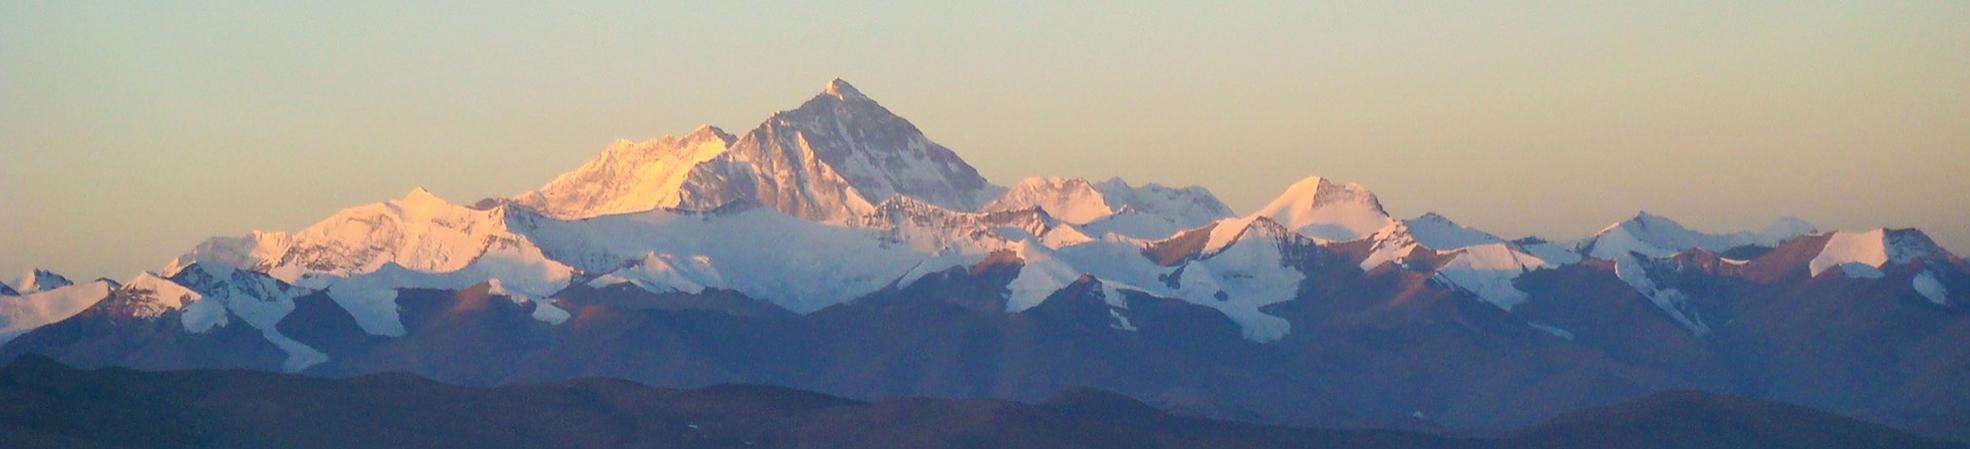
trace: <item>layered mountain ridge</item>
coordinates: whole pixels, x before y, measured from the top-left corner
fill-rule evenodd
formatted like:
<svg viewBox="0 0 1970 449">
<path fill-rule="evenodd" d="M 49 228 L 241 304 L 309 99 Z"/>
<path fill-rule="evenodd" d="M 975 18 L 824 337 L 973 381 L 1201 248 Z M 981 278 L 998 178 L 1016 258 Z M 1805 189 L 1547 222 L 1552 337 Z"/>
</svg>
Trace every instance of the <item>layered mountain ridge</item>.
<svg viewBox="0 0 1970 449">
<path fill-rule="evenodd" d="M 41 271 L 0 286 L 0 360 L 41 353 L 78 366 L 260 369 L 339 376 L 402 369 L 456 383 L 487 384 L 607 375 L 674 387 L 740 381 L 794 386 L 850 396 L 941 395 L 1026 399 L 1077 383 L 1095 385 L 1208 416 L 1326 425 L 1421 415 L 1458 428 L 1519 425 L 1666 389 L 1693 388 L 1799 403 L 1927 432 L 1970 419 L 1969 348 L 1941 343 L 1970 336 L 1970 265 L 1915 230 L 1821 231 L 1792 218 L 1759 230 L 1710 235 L 1645 212 L 1574 242 L 1503 238 L 1434 213 L 1396 219 L 1365 186 L 1309 176 L 1257 211 L 1238 216 L 1204 188 L 1053 177 L 1025 179 L 1008 188 L 990 183 L 954 153 L 846 82 L 834 80 L 816 97 L 737 136 L 711 126 L 643 142 L 616 141 L 584 165 L 531 192 L 462 205 L 417 187 L 402 198 L 346 209 L 302 230 L 213 238 L 159 269 L 121 282 L 74 283 Z M 1840 366 L 1841 376 L 1817 375 L 1809 366 Z M 1841 388 L 1871 391 L 1870 399 L 1844 397 Z M 1805 345 L 1829 340 L 1878 346 Z"/>
</svg>

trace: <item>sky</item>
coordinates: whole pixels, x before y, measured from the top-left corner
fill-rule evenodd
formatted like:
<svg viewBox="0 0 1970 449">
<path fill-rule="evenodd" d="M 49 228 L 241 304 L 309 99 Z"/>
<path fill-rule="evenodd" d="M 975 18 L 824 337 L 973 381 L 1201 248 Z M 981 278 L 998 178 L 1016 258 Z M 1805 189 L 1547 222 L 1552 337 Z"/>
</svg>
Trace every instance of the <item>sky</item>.
<svg viewBox="0 0 1970 449">
<path fill-rule="evenodd" d="M 0 2 L 0 274 L 44 266 L 77 278 L 125 278 L 163 265 L 209 236 L 302 228 L 343 208 L 400 197 L 417 185 L 458 203 L 530 190 L 579 165 L 616 138 L 643 140 L 709 123 L 738 133 L 818 93 L 831 78 L 845 78 L 1003 185 L 1031 176 L 1077 176 L 1208 187 L 1241 214 L 1256 209 L 1298 179 L 1312 175 L 1364 184 L 1399 217 L 1432 211 L 1501 235 L 1575 239 L 1646 209 L 1708 232 L 1760 227 L 1777 216 L 1798 216 L 1826 230 L 1919 226 L 1956 253 L 1970 250 L 1970 1 L 1386 2 L 1073 2 L 1013 0 L 988 2 L 608 2 L 544 5 L 488 5 L 495 2 Z"/>
</svg>

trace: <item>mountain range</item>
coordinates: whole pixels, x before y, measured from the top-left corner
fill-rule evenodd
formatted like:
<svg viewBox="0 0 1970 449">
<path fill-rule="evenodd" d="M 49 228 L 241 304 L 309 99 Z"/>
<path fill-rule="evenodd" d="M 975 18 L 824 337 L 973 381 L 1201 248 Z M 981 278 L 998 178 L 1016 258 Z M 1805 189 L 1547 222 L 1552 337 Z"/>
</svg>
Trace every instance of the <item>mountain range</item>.
<svg viewBox="0 0 1970 449">
<path fill-rule="evenodd" d="M 1694 390 L 1789 403 L 1943 438 L 1970 439 L 1970 310 L 1970 265 L 1913 229 L 1826 231 L 1787 217 L 1758 230 L 1714 234 L 1688 229 L 1669 218 L 1641 212 L 1576 242 L 1502 237 L 1435 214 L 1394 218 L 1365 186 L 1309 176 L 1257 211 L 1240 216 L 1203 188 L 1037 177 L 1007 187 L 990 183 L 963 159 L 846 82 L 833 80 L 815 97 L 736 136 L 712 126 L 644 142 L 616 141 L 591 161 L 531 192 L 458 204 L 419 187 L 398 199 L 346 209 L 302 230 L 213 238 L 157 269 L 120 281 L 77 283 L 39 270 L 0 286 L 0 362 L 38 354 L 81 368 L 244 369 L 342 377 L 403 370 L 447 383 L 486 386 L 606 376 L 677 389 L 741 382 L 791 387 L 862 400 L 922 396 L 1038 401 L 1076 385 L 1108 389 L 1179 414 L 1270 424 L 1325 427 L 1505 429 L 1668 391 Z"/>
</svg>

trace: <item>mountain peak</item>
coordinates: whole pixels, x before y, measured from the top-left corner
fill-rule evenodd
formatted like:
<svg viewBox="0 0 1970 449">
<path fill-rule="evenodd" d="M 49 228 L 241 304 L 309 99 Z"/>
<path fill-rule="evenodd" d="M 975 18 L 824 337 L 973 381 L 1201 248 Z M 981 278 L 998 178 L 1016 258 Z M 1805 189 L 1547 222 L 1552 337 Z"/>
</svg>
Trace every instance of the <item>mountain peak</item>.
<svg viewBox="0 0 1970 449">
<path fill-rule="evenodd" d="M 707 142 L 715 139 L 729 145 L 736 137 L 716 126 L 708 124 L 701 124 L 691 132 L 685 135 L 682 140 L 688 145 L 692 143 L 701 142 Z"/>
<path fill-rule="evenodd" d="M 111 308 L 114 314 L 125 317 L 138 318 L 153 318 L 173 310 L 181 309 L 200 300 L 203 296 L 182 285 L 149 272 L 143 272 L 118 288 L 113 299 L 104 302 L 104 306 Z"/>
<path fill-rule="evenodd" d="M 1699 248 L 1714 252 L 1720 252 L 1747 245 L 1773 247 L 1786 240 L 1812 232 L 1812 226 L 1795 218 L 1781 217 L 1761 231 L 1738 231 L 1729 233 L 1715 234 L 1691 229 L 1674 219 L 1640 210 L 1633 218 L 1609 225 L 1579 244 L 1578 249 L 1591 257 L 1610 260 L 1635 252 L 1650 257 L 1665 257 L 1684 250 Z"/>
<path fill-rule="evenodd" d="M 1116 212 L 1106 197 L 1085 179 L 1076 177 L 1031 177 L 1023 180 L 1014 186 L 1003 196 L 983 206 L 980 210 L 989 212 L 1019 210 L 1037 207 L 1053 217 L 1074 224 L 1084 224 Z"/>
<path fill-rule="evenodd" d="M 834 78 L 827 83 L 823 94 L 845 99 L 850 98 L 861 98 L 865 99 L 868 98 L 852 85 L 844 80 L 839 78 Z"/>
<path fill-rule="evenodd" d="M 783 171 L 770 166 L 781 165 L 812 172 L 799 179 L 771 180 L 754 192 L 761 203 L 799 217 L 829 221 L 840 218 L 840 212 L 814 209 L 840 209 L 841 203 L 877 204 L 893 195 L 907 195 L 944 208 L 971 211 L 1001 195 L 1007 189 L 989 183 L 953 151 L 928 139 L 918 127 L 867 97 L 844 81 L 831 81 L 826 92 L 791 110 L 779 112 L 732 144 L 735 158 L 769 166 L 759 174 Z"/>
<path fill-rule="evenodd" d="M 692 173 L 726 153 L 737 138 L 718 127 L 705 124 L 680 137 L 668 134 L 661 138 L 638 143 L 622 141 L 609 147 L 573 171 L 562 174 L 537 190 L 513 197 L 517 204 L 550 216 L 573 219 L 677 207 L 709 209 L 724 205 L 726 198 L 713 192 L 700 192 L 692 183 Z"/>
<path fill-rule="evenodd" d="M 399 201 L 408 204 L 446 204 L 445 200 L 437 196 L 427 189 L 421 186 L 416 186 Z"/>
<path fill-rule="evenodd" d="M 777 112 L 755 128 L 736 136 L 709 125 L 700 126 L 684 137 L 671 136 L 640 143 L 617 143 L 574 171 L 563 174 L 541 188 L 511 198 L 515 204 L 557 218 L 574 219 L 666 208 L 712 210 L 744 200 L 799 218 L 827 222 L 845 222 L 873 210 L 873 204 L 897 195 L 910 196 L 947 209 L 972 211 L 1006 190 L 991 184 L 953 152 L 927 139 L 915 126 L 872 101 L 847 82 L 836 78 L 827 84 L 825 91 L 791 110 Z"/>
<path fill-rule="evenodd" d="M 1432 249 L 1447 250 L 1485 244 L 1506 242 L 1505 240 L 1487 232 L 1462 225 L 1447 217 L 1435 212 L 1428 212 L 1414 219 L 1398 221 L 1415 241 Z"/>
<path fill-rule="evenodd" d="M 33 269 L 23 274 L 8 285 L 19 294 L 27 294 L 36 292 L 52 290 L 72 285 L 72 281 L 63 276 L 44 269 Z"/>
<path fill-rule="evenodd" d="M 1310 176 L 1297 182 L 1257 213 L 1309 237 L 1329 241 L 1351 241 L 1366 237 L 1387 226 L 1393 221 L 1374 194 L 1357 183 L 1339 184 L 1317 176 Z"/>
<path fill-rule="evenodd" d="M 1816 276 L 1828 268 L 1842 268 L 1849 277 L 1882 277 L 1882 269 L 1903 264 L 1920 259 L 1924 260 L 1947 261 L 1953 256 L 1934 242 L 1927 234 L 1915 229 L 1899 229 L 1877 228 L 1866 231 L 1838 231 L 1830 233 L 1819 254 L 1809 262 L 1809 273 Z"/>
</svg>

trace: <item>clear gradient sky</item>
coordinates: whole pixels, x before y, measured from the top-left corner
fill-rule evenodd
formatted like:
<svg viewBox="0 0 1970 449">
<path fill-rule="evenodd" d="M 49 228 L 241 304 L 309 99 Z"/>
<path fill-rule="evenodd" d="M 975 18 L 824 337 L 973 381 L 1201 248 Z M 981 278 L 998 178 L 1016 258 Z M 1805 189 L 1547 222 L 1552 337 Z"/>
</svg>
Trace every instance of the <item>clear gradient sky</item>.
<svg viewBox="0 0 1970 449">
<path fill-rule="evenodd" d="M 1257 208 L 1295 180 L 1313 174 L 1366 184 L 1399 216 L 1435 211 L 1502 235 L 1577 238 L 1645 209 L 1711 232 L 1760 226 L 1778 215 L 1797 215 L 1825 229 L 1919 226 L 1960 254 L 1970 248 L 1970 13 L 1968 1 L 1578 2 L 1058 2 L 1052 1 L 763 3 L 722 1 L 491 7 L 483 2 L 269 2 L 265 5 L 163 2 L 0 2 L 0 274 L 42 265 L 81 278 L 123 278 L 159 266 L 210 235 L 299 229 L 342 208 L 389 199 L 420 185 L 456 202 L 523 192 L 577 166 L 615 138 L 645 139 L 710 123 L 738 133 L 818 92 L 830 77 L 845 78 L 1005 185 L 1029 176 L 1061 175 L 1205 185 L 1242 213 Z"/>
</svg>

